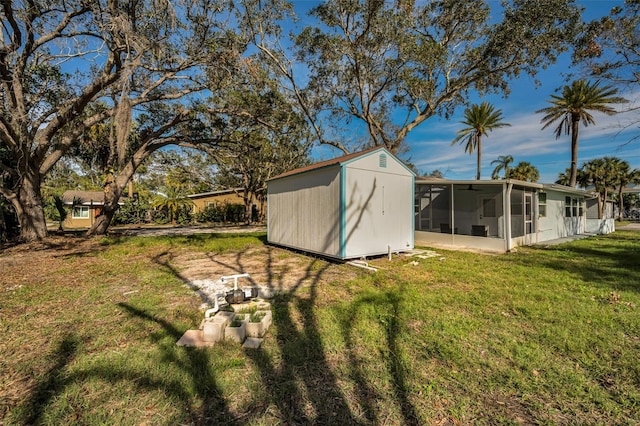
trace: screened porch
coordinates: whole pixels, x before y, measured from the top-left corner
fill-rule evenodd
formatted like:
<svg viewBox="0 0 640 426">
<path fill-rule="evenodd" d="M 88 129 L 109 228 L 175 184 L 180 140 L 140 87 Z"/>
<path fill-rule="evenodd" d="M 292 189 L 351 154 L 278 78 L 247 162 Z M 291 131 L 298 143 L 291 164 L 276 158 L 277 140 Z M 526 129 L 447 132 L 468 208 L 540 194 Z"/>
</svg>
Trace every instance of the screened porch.
<svg viewBox="0 0 640 426">
<path fill-rule="evenodd" d="M 414 211 L 416 242 L 432 243 L 498 251 L 510 250 L 514 246 L 536 243 L 538 209 L 537 194 L 542 185 L 516 181 L 463 181 L 417 180 L 415 190 L 415 207 Z"/>
</svg>

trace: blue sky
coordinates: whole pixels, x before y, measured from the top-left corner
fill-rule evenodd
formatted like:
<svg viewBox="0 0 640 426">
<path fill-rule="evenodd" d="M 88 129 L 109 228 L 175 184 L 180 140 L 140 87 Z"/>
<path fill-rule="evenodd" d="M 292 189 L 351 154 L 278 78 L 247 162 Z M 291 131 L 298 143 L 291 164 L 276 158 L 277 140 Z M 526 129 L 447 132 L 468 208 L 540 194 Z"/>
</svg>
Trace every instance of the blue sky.
<svg viewBox="0 0 640 426">
<path fill-rule="evenodd" d="M 540 122 L 542 115 L 534 112 L 549 105 L 547 101 L 553 93 L 567 83 L 563 77 L 569 72 L 580 72 L 570 68 L 570 54 L 564 54 L 558 63 L 539 73 L 537 77 L 541 84 L 536 87 L 532 78 L 525 76 L 512 82 L 512 91 L 507 99 L 497 96 L 470 99 L 471 104 L 486 100 L 502 111 L 504 120 L 512 126 L 496 129 L 483 140 L 481 179 L 489 179 L 493 168 L 490 163 L 500 155 L 513 155 L 514 165 L 521 161 L 530 162 L 540 170 L 540 182 L 549 183 L 554 182 L 560 173 L 570 166 L 570 137 L 564 135 L 556 140 L 553 126 L 543 130 Z M 405 157 L 413 163 L 421 173 L 426 173 L 438 169 L 449 179 L 474 179 L 476 172 L 476 155 L 465 154 L 463 145 L 450 145 L 459 129 L 464 107 L 460 107 L 449 121 L 439 117 L 432 117 L 413 130 L 406 139 L 409 149 Z M 578 167 L 585 161 L 604 156 L 615 156 L 629 162 L 633 168 L 640 168 L 640 131 L 637 124 L 625 130 L 621 128 L 637 115 L 638 111 L 610 116 L 594 113 L 595 125 L 580 128 Z M 585 8 L 584 19 L 589 20 L 608 14 L 612 7 L 623 2 L 611 0 L 583 0 L 578 2 Z M 632 106 L 640 107 L 640 87 L 635 92 L 623 91 L 618 94 L 633 102 L 618 107 L 625 110 Z M 340 155 L 338 151 L 330 152 L 321 149 L 313 151 L 319 160 Z M 309 8 L 311 2 L 295 2 L 297 12 L 304 21 L 303 11 Z"/>
</svg>

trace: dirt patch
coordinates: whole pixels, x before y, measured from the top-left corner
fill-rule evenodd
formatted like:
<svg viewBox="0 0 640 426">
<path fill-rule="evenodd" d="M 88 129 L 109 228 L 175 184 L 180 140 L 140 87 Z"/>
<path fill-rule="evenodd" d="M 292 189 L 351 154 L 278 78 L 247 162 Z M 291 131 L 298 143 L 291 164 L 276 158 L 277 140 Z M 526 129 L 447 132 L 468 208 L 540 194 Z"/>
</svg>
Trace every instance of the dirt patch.
<svg viewBox="0 0 640 426">
<path fill-rule="evenodd" d="M 0 248 L 0 286 L 0 290 L 21 285 L 21 283 L 40 282 L 46 277 L 50 276 L 50 272 L 59 267 L 59 259 L 72 256 L 82 256 L 88 253 L 94 253 L 103 249 L 95 238 L 68 236 L 51 236 L 41 241 L 15 245 L 6 245 Z"/>
<path fill-rule="evenodd" d="M 320 258 L 300 254 L 281 248 L 270 246 L 252 246 L 245 250 L 226 253 L 201 252 L 182 247 L 166 251 L 161 254 L 148 252 L 136 255 L 143 257 L 147 256 L 154 262 L 171 270 L 187 285 L 197 280 L 217 280 L 223 276 L 248 273 L 252 276 L 249 281 L 238 282 L 241 286 L 252 285 L 265 287 L 274 292 L 298 291 L 314 285 L 339 279 L 347 279 L 357 273 L 353 268 Z M 51 273 L 60 267 L 60 259 L 73 257 L 74 269 L 79 273 L 91 267 L 93 254 L 109 248 L 101 245 L 101 238 L 66 236 L 52 236 L 38 242 L 1 247 L 0 252 L 0 290 L 12 289 L 24 283 L 42 282 L 44 280 L 55 280 L 56 275 Z"/>
<path fill-rule="evenodd" d="M 179 274 L 182 280 L 188 283 L 204 280 L 217 280 L 223 276 L 249 273 L 250 277 L 248 281 L 241 279 L 239 286 L 249 285 L 266 287 L 274 292 L 288 292 L 305 288 L 317 284 L 321 281 L 331 280 L 345 277 L 346 268 L 323 259 L 297 254 L 284 249 L 270 246 L 250 247 L 244 251 L 224 254 L 181 251 L 182 252 L 167 254 L 165 259 L 160 260 L 172 266 Z"/>
</svg>

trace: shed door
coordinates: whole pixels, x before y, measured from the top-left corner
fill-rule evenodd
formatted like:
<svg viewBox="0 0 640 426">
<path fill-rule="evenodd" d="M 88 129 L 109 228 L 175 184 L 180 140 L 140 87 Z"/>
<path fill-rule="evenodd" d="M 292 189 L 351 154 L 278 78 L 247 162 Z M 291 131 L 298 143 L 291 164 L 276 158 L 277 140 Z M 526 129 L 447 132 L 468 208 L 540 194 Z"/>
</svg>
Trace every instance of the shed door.
<svg viewBox="0 0 640 426">
<path fill-rule="evenodd" d="M 355 257 L 386 253 L 389 246 L 393 252 L 413 247 L 413 181 L 411 176 L 406 176 L 376 173 L 368 170 L 349 170 L 346 179 L 346 190 L 344 203 L 346 210 L 344 241 L 346 257 Z"/>
</svg>

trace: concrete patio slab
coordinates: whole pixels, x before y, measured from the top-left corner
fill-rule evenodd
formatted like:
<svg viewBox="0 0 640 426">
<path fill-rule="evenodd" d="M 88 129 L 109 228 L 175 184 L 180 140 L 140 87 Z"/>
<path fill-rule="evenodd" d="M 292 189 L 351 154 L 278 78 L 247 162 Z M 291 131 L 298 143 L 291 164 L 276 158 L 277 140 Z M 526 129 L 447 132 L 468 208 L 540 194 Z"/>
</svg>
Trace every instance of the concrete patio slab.
<svg viewBox="0 0 640 426">
<path fill-rule="evenodd" d="M 262 338 L 249 337 L 248 336 L 242 346 L 244 348 L 253 349 L 257 349 L 260 347 L 263 340 Z"/>
<path fill-rule="evenodd" d="M 208 342 L 203 340 L 203 331 L 198 329 L 199 330 L 187 330 L 182 337 L 178 340 L 177 344 L 178 346 L 195 347 L 199 348 L 204 347 L 210 347 L 214 345 L 214 342 Z"/>
</svg>

